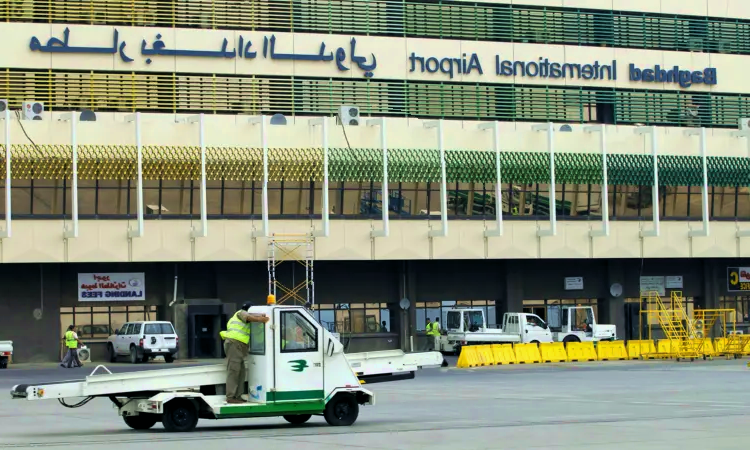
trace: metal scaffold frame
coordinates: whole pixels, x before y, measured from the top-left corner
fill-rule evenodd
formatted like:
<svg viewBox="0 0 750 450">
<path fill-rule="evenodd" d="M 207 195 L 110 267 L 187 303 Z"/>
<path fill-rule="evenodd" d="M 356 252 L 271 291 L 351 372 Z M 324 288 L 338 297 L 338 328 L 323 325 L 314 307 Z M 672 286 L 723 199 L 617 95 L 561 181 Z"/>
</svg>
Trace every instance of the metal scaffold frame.
<svg viewBox="0 0 750 450">
<path fill-rule="evenodd" d="M 731 309 L 694 309 L 692 317 L 688 316 L 682 292 L 678 291 L 671 292 L 669 304 L 663 301 L 657 292 L 652 291 L 642 293 L 642 301 L 646 302 L 646 308 L 641 310 L 640 326 L 641 338 L 643 340 L 643 321 L 646 320 L 648 331 L 648 339 L 652 340 L 651 327 L 648 318 L 655 318 L 665 335 L 665 339 L 669 341 L 669 349 L 657 348 L 656 352 L 643 354 L 642 358 L 672 358 L 693 360 L 700 357 L 706 358 L 717 356 L 738 357 L 744 353 L 750 338 L 735 333 L 735 311 Z M 710 342 L 710 334 L 718 320 L 721 325 L 720 329 L 721 337 L 717 339 L 717 345 L 715 351 Z"/>
<path fill-rule="evenodd" d="M 311 306 L 315 304 L 314 289 L 314 237 L 309 234 L 284 234 L 274 233 L 269 236 L 267 261 L 269 281 L 269 294 L 275 295 L 279 305 L 289 301 L 295 304 Z M 295 284 L 293 276 L 291 285 L 279 281 L 277 277 L 277 267 L 284 262 L 296 262 L 304 267 L 304 280 Z M 282 296 L 277 295 L 277 290 L 281 292 Z M 304 289 L 305 295 L 301 295 Z"/>
</svg>

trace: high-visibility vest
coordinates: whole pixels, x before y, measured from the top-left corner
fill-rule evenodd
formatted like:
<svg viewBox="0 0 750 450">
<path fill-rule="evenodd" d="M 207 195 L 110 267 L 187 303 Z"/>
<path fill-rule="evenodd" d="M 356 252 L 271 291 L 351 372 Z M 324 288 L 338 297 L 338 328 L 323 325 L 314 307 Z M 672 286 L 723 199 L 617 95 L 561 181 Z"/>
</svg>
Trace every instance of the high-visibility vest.
<svg viewBox="0 0 750 450">
<path fill-rule="evenodd" d="M 427 323 L 426 329 L 427 335 L 431 335 L 434 336 L 439 335 L 439 328 L 438 330 L 435 326 L 435 323 L 429 323 L 428 325 Z"/>
<path fill-rule="evenodd" d="M 249 344 L 250 336 L 251 324 L 242 321 L 238 318 L 240 310 L 228 321 L 227 330 L 225 334 L 225 338 L 235 340 L 245 344 Z"/>
<path fill-rule="evenodd" d="M 77 348 L 78 346 L 78 342 L 74 335 L 73 331 L 67 331 L 65 334 L 65 341 L 67 348 Z"/>
</svg>

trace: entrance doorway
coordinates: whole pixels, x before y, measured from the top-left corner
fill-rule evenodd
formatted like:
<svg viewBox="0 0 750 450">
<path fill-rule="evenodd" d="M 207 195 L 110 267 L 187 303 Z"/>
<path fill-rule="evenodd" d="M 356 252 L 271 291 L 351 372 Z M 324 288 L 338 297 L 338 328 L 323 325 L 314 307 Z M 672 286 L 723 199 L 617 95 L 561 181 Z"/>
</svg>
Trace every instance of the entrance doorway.
<svg viewBox="0 0 750 450">
<path fill-rule="evenodd" d="M 222 305 L 205 305 L 195 306 L 191 305 L 188 309 L 188 358 L 221 358 L 223 355 L 222 343 L 219 334 L 222 329 L 222 325 L 226 323 L 227 319 L 223 311 Z"/>
</svg>

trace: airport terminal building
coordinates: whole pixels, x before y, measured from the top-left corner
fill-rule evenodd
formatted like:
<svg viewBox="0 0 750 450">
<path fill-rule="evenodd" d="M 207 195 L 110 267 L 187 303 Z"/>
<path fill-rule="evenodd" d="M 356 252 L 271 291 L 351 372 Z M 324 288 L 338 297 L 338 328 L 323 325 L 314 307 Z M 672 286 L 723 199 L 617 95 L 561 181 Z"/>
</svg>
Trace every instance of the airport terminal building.
<svg viewBox="0 0 750 450">
<path fill-rule="evenodd" d="M 750 90 L 746 70 L 750 53 L 750 2 L 737 0 L 113 0 L 96 2 L 5 0 L 0 10 L 0 93 L 2 191 L 0 233 L 0 340 L 14 340 L 16 362 L 57 360 L 62 331 L 73 322 L 97 355 L 103 355 L 108 334 L 131 320 L 172 320 L 180 331 L 181 358 L 221 357 L 218 331 L 239 305 L 248 300 L 262 303 L 270 290 L 282 301 L 311 302 L 322 324 L 339 333 L 348 351 L 421 347 L 426 318 L 442 317 L 455 305 L 482 308 L 492 326 L 507 312 L 532 312 L 545 319 L 548 306 L 568 304 L 593 305 L 599 322 L 616 324 L 621 340 L 637 336 L 641 291 L 683 291 L 689 308 L 735 308 L 739 330 L 747 327 L 750 310 Z"/>
</svg>

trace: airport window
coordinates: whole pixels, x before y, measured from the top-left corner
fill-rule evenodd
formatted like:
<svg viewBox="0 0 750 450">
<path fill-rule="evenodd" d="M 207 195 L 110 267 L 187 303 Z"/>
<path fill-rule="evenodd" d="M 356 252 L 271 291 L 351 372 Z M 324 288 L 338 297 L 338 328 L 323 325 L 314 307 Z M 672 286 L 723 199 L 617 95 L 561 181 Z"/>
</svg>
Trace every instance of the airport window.
<svg viewBox="0 0 750 450">
<path fill-rule="evenodd" d="M 129 322 L 140 321 L 157 320 L 157 306 L 151 305 L 147 306 L 130 306 L 60 307 L 60 320 L 61 330 L 65 331 L 70 324 L 75 325 L 81 338 L 106 340 L 109 336 Z"/>
<path fill-rule="evenodd" d="M 719 308 L 724 309 L 730 309 L 735 311 L 735 315 L 732 319 L 739 323 L 739 322 L 750 323 L 750 297 L 746 296 L 726 296 L 719 298 L 720 302 Z"/>
<path fill-rule="evenodd" d="M 265 355 L 265 323 L 250 322 L 251 333 L 250 338 L 249 353 L 256 355 Z"/>
<path fill-rule="evenodd" d="M 277 0 L 249 0 L 240 2 L 229 0 L 193 0 L 189 2 L 166 0 L 92 2 L 84 8 L 72 8 L 65 2 L 29 2 L 24 6 L 4 8 L 0 13 L 0 19 L 7 22 L 29 22 L 110 25 L 149 27 L 227 29 L 334 34 L 359 33 L 374 36 L 386 36 L 586 46 L 606 46 L 691 52 L 750 53 L 747 37 L 750 32 L 750 20 L 710 17 L 682 16 L 668 14 L 500 4 L 487 2 L 465 2 L 425 0 L 313 0 L 299 1 Z"/>
<path fill-rule="evenodd" d="M 280 333 L 281 339 L 279 344 L 281 353 L 315 352 L 318 348 L 318 331 L 314 325 L 308 321 L 298 312 L 281 312 L 281 322 Z"/>
<path fill-rule="evenodd" d="M 461 300 L 457 301 L 425 302 L 417 302 L 415 307 L 416 309 L 416 327 L 417 331 L 425 331 L 427 317 L 433 323 L 436 317 L 440 319 L 441 330 L 445 329 L 448 319 L 448 311 L 454 308 L 466 308 L 479 309 L 483 311 L 486 319 L 488 328 L 497 328 L 495 301 L 481 300 Z"/>
<path fill-rule="evenodd" d="M 595 317 L 598 321 L 598 299 L 548 299 L 544 300 L 523 300 L 523 312 L 537 315 L 546 322 L 547 320 L 547 308 L 550 306 L 591 306 Z"/>
<path fill-rule="evenodd" d="M 739 118 L 750 116 L 750 97 L 739 94 L 698 93 L 682 90 L 627 90 L 611 88 L 484 83 L 432 82 L 417 80 L 392 80 L 336 78 L 289 77 L 196 74 L 155 77 L 152 73 L 94 72 L 73 72 L 59 69 L 44 71 L 9 69 L 0 76 L 0 97 L 8 99 L 11 108 L 16 109 L 30 97 L 45 103 L 45 110 L 69 110 L 73 102 L 79 107 L 103 112 L 144 111 L 180 113 L 251 114 L 283 114 L 295 116 L 315 116 L 335 114 L 337 105 L 348 102 L 359 105 L 363 116 L 438 118 L 458 120 L 549 121 L 567 124 L 604 122 L 625 125 L 637 124 L 667 126 L 736 128 Z M 176 174 L 157 166 L 147 170 L 159 173 L 164 180 L 182 178 L 189 169 L 195 176 L 195 169 L 181 168 Z M 102 103 L 98 99 L 126 95 L 127 107 Z M 238 102 L 249 90 L 262 101 L 252 103 Z M 601 104 L 612 112 L 611 117 L 600 118 L 596 112 Z M 56 161 L 44 169 L 62 171 L 67 167 Z M 107 167 L 107 173 L 125 170 L 119 166 Z M 194 147 L 190 152 L 179 151 L 186 156 L 197 154 Z M 98 88 L 91 92 L 92 84 Z"/>
<path fill-rule="evenodd" d="M 329 331 L 344 334 L 358 334 L 388 332 L 393 332 L 391 328 L 390 311 L 387 303 L 356 303 L 352 304 L 318 304 L 313 306 L 314 317 Z"/>
</svg>

